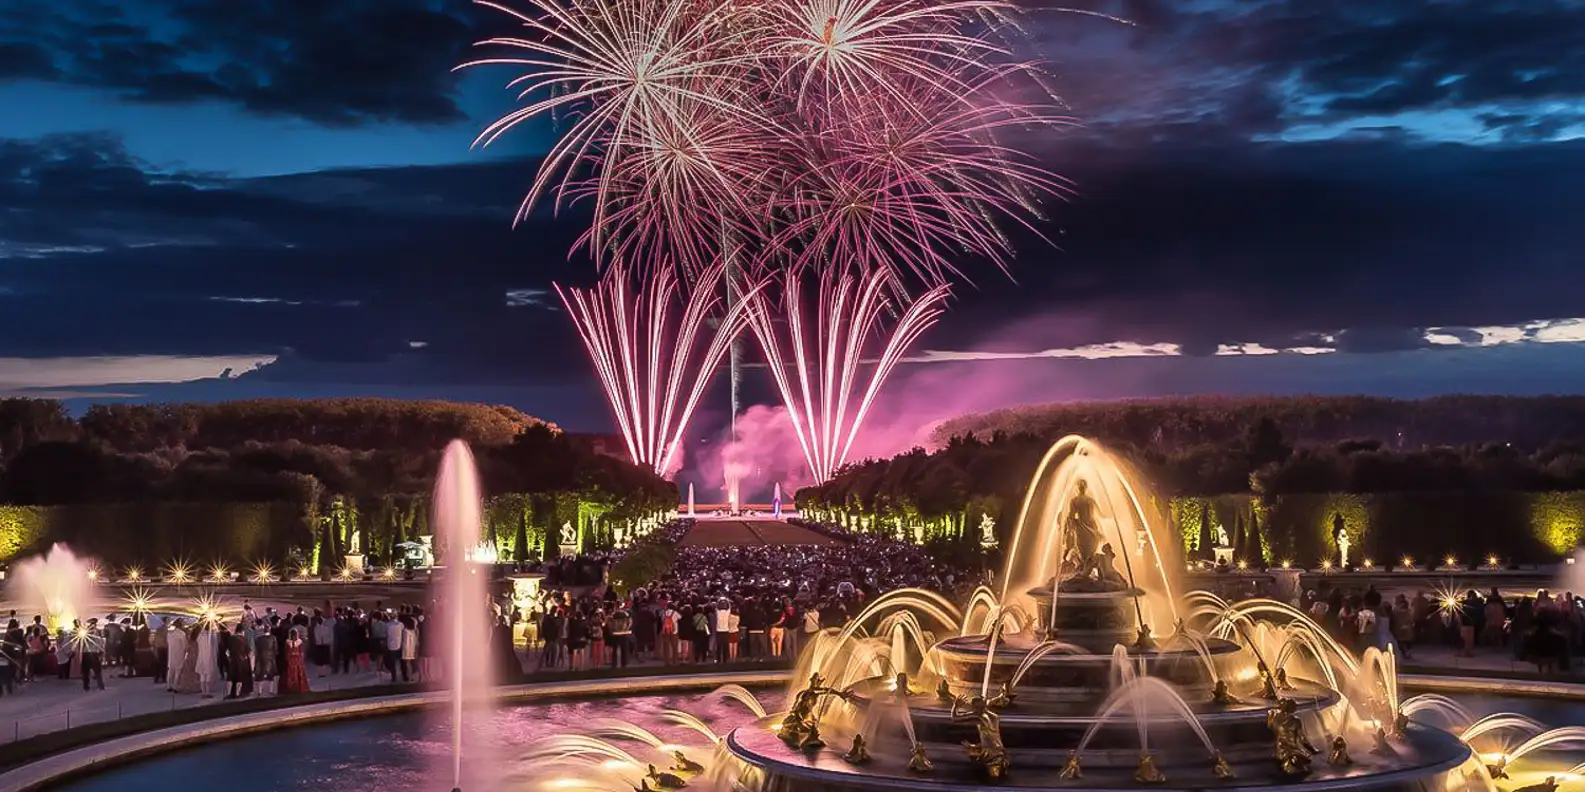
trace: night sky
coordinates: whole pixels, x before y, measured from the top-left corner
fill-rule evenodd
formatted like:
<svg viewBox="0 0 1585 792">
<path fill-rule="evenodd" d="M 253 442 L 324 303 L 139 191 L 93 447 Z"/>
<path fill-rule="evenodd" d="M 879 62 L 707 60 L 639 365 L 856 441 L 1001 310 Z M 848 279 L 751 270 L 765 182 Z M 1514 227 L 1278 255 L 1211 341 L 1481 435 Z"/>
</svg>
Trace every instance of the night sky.
<svg viewBox="0 0 1585 792">
<path fill-rule="evenodd" d="M 1048 205 L 1050 245 L 1029 239 L 1007 275 L 972 261 L 952 313 L 928 335 L 887 398 L 940 412 L 1024 401 L 1207 392 L 1529 393 L 1585 390 L 1585 220 L 1585 3 L 1578 0 L 1091 0 L 1074 6 L 1122 15 L 1132 26 L 1074 14 L 1044 14 L 1035 32 L 1058 88 L 1084 127 L 1023 142 L 1078 184 L 1074 201 Z M 451 71 L 478 37 L 512 32 L 501 14 L 453 0 L 5 0 L 0 11 L 0 392 L 93 401 L 376 394 L 500 400 L 575 428 L 604 429 L 608 422 L 575 338 L 548 290 L 552 281 L 588 283 L 593 266 L 566 253 L 584 218 L 540 216 L 514 230 L 510 221 L 550 129 L 524 132 L 487 151 L 469 150 L 477 130 L 511 104 L 508 70 Z M 899 407 L 887 415 L 913 429 L 921 415 Z"/>
</svg>

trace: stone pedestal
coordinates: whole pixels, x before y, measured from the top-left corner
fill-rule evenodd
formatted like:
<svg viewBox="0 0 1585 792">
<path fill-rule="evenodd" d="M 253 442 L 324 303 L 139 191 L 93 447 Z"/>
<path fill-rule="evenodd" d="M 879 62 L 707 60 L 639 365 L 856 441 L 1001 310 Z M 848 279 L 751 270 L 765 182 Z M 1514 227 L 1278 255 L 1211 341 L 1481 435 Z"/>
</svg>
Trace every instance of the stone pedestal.
<svg viewBox="0 0 1585 792">
<path fill-rule="evenodd" d="M 345 567 L 352 577 L 360 577 L 364 574 L 365 568 L 365 556 L 359 553 L 344 555 Z"/>
</svg>

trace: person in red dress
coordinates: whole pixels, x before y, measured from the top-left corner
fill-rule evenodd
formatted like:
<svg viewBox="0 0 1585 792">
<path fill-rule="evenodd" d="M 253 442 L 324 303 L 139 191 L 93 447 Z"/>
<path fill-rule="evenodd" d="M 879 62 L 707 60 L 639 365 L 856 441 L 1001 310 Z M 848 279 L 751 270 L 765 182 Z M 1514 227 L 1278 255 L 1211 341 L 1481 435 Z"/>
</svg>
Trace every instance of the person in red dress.
<svg viewBox="0 0 1585 792">
<path fill-rule="evenodd" d="M 306 693 L 310 690 L 305 661 L 305 645 L 299 628 L 293 627 L 286 644 L 286 668 L 281 683 L 282 694 Z"/>
</svg>

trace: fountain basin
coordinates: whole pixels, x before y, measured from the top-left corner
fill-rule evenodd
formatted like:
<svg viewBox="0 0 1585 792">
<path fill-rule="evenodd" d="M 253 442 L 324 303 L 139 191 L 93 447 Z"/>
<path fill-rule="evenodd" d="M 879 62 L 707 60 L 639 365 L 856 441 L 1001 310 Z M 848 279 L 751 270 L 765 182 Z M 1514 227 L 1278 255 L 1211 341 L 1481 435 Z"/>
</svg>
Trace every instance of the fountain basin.
<svg viewBox="0 0 1585 792">
<path fill-rule="evenodd" d="M 1091 703 L 1111 688 L 1113 654 L 1109 652 L 1067 653 L 1056 650 L 1035 660 L 1025 671 L 1016 688 L 1020 699 L 1030 703 L 1068 704 Z M 955 695 L 975 695 L 982 689 L 987 664 L 991 665 L 989 690 L 994 693 L 1003 683 L 1011 681 L 1026 657 L 1039 644 L 1027 634 L 1008 635 L 998 642 L 994 656 L 990 656 L 988 636 L 966 636 L 948 639 L 936 645 L 932 651 L 936 667 Z M 1215 680 L 1205 660 L 1196 648 L 1173 639 L 1161 639 L 1159 648 L 1148 650 L 1129 649 L 1129 658 L 1136 663 L 1143 662 L 1150 676 L 1161 678 L 1181 688 L 1186 698 L 1208 697 Z M 1205 651 L 1212 658 L 1231 657 L 1241 650 L 1237 644 L 1217 639 L 1206 639 Z M 1070 632 L 1061 632 L 1058 640 L 1070 641 Z M 1069 594 L 1062 599 L 1065 607 Z"/>
<path fill-rule="evenodd" d="M 774 718 L 736 728 L 722 742 L 729 782 L 738 792 L 843 792 L 943 790 L 983 792 L 987 785 L 978 777 L 962 746 L 953 744 L 928 744 L 927 751 L 934 768 L 928 775 L 908 770 L 909 752 L 901 738 L 871 742 L 872 761 L 858 767 L 840 758 L 851 737 L 826 735 L 830 748 L 811 754 L 789 749 L 773 732 Z M 1402 790 L 1406 792 L 1439 789 L 1449 773 L 1460 773 L 1473 756 L 1468 746 L 1444 731 L 1412 725 L 1404 740 L 1393 743 L 1401 755 L 1394 759 L 1371 756 L 1363 745 L 1355 746 L 1353 767 L 1331 768 L 1320 755 L 1311 775 L 1296 779 L 1284 776 L 1271 755 L 1240 757 L 1228 756 L 1238 777 L 1219 780 L 1198 744 L 1168 743 L 1152 752 L 1169 780 L 1150 789 L 1234 789 L 1275 786 L 1317 792 L 1325 790 Z M 1144 787 L 1132 777 L 1139 758 L 1138 748 L 1084 752 L 1082 756 L 1084 776 L 1070 781 L 1060 777 L 1067 751 L 1056 745 L 1046 752 L 1016 751 L 1009 779 L 997 787 L 1018 790 L 1107 790 Z"/>
</svg>

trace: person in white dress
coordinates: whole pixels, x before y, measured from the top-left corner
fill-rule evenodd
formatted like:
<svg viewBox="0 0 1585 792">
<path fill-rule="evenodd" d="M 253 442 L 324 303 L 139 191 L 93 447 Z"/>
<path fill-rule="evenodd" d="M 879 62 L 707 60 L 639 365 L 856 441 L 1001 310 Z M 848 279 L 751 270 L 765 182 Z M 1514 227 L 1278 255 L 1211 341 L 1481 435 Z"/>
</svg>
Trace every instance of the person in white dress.
<svg viewBox="0 0 1585 792">
<path fill-rule="evenodd" d="M 166 629 L 166 633 L 168 665 L 166 676 L 168 692 L 176 693 L 176 686 L 185 656 L 187 645 L 187 636 L 178 619 Z"/>
<path fill-rule="evenodd" d="M 197 672 L 200 683 L 200 691 L 203 698 L 212 698 L 214 682 L 218 675 L 217 652 L 217 635 L 213 624 L 206 621 L 197 639 Z"/>
</svg>

